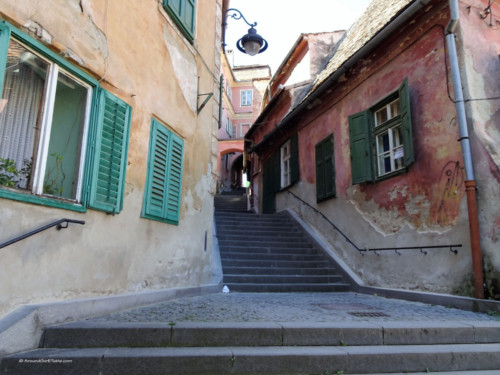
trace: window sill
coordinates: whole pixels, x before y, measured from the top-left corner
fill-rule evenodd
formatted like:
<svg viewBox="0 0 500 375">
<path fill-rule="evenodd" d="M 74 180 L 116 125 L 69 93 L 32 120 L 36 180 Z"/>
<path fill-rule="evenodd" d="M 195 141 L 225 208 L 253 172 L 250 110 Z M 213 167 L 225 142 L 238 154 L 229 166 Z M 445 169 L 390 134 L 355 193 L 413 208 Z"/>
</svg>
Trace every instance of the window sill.
<svg viewBox="0 0 500 375">
<path fill-rule="evenodd" d="M 386 174 L 381 176 L 376 177 L 376 180 L 372 182 L 377 182 L 389 179 L 396 176 L 401 175 L 408 172 L 409 167 L 405 167 L 400 169 Z"/>
<path fill-rule="evenodd" d="M 80 204 L 67 202 L 54 199 L 27 194 L 22 193 L 8 190 L 0 188 L 0 198 L 9 199 L 22 202 L 40 205 L 48 207 L 70 210 L 78 212 L 85 212 L 87 211 L 86 207 L 85 207 Z"/>
<path fill-rule="evenodd" d="M 145 219 L 152 220 L 168 224 L 176 225 L 177 226 L 179 225 L 179 221 L 177 220 L 172 220 L 164 218 L 154 216 L 150 215 L 143 214 L 142 213 L 141 218 Z"/>
</svg>

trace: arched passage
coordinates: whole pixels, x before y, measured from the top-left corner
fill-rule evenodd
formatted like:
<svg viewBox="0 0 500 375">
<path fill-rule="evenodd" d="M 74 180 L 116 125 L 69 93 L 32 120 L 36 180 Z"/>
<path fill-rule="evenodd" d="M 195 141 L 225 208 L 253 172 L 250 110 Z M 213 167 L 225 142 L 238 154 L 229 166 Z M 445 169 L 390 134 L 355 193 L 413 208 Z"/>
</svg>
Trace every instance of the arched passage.
<svg viewBox="0 0 500 375">
<path fill-rule="evenodd" d="M 226 190 L 233 189 L 241 186 L 241 173 L 243 166 L 243 146 L 244 148 L 243 140 L 224 140 L 218 142 L 218 152 L 219 174 L 219 181 L 221 189 Z"/>
</svg>

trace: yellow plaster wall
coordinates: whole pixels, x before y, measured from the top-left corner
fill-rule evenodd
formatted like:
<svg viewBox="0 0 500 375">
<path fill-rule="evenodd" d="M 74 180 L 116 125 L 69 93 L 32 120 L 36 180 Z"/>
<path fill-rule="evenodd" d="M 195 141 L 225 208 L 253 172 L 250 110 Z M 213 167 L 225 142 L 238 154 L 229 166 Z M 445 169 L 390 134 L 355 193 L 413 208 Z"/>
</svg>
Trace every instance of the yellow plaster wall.
<svg viewBox="0 0 500 375">
<path fill-rule="evenodd" d="M 150 289 L 208 284 L 212 277 L 212 239 L 213 195 L 215 191 L 214 159 L 218 110 L 218 87 L 220 60 L 220 1 L 198 1 L 195 42 L 191 45 L 179 31 L 158 0 L 4 0 L 0 5 L 0 16 L 62 55 L 69 56 L 71 61 L 100 81 L 103 87 L 132 106 L 132 116 L 123 211 L 114 216 L 91 210 L 83 214 L 65 210 L 0 199 L 0 242 L 63 217 L 85 220 L 85 226 L 72 225 L 64 231 L 49 230 L 3 249 L 0 261 L 0 316 L 12 310 L 21 304 L 122 293 Z M 146 175 L 150 122 L 153 116 L 183 139 L 185 148 L 180 223 L 176 226 L 140 218 Z M 198 83 L 200 93 L 214 92 L 214 96 L 198 116 L 197 111 Z M 205 233 L 208 240 L 205 248 Z"/>
</svg>

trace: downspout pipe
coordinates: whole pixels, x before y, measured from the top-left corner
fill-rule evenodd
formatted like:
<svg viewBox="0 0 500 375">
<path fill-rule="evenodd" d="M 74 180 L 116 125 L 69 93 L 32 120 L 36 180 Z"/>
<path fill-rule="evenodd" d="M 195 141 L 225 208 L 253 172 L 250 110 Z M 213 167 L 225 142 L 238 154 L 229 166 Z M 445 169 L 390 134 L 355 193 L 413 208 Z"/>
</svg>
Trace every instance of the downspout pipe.
<svg viewBox="0 0 500 375">
<path fill-rule="evenodd" d="M 466 190 L 469 224 L 473 268 L 474 282 L 474 297 L 480 299 L 484 299 L 484 279 L 479 229 L 476 189 L 476 183 L 474 174 L 471 150 L 465 109 L 459 65 L 454 33 L 458 23 L 459 17 L 458 0 L 449 0 L 450 14 L 450 19 L 446 31 L 447 33 L 446 38 L 448 49 L 455 101 L 459 133 L 459 140 L 461 145 L 466 177 L 465 186 Z"/>
</svg>

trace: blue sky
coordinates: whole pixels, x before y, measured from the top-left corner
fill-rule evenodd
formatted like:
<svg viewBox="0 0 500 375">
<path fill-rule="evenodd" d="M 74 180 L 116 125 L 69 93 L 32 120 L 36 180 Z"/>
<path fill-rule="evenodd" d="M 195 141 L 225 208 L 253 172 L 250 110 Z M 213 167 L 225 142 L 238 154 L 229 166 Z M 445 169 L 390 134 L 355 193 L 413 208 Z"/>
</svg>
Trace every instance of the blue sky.
<svg viewBox="0 0 500 375">
<path fill-rule="evenodd" d="M 269 42 L 268 50 L 252 58 L 238 51 L 235 46 L 237 40 L 247 33 L 249 26 L 242 20 L 227 19 L 228 25 L 226 31 L 226 50 L 232 48 L 234 52 L 234 65 L 270 64 L 273 75 L 301 33 L 322 32 L 348 29 L 352 24 L 363 12 L 371 0 L 309 0 L 305 1 L 291 0 L 230 0 L 230 7 L 239 9 L 249 23 L 257 22 L 256 31 Z"/>
</svg>

